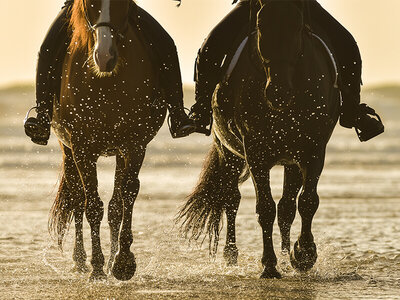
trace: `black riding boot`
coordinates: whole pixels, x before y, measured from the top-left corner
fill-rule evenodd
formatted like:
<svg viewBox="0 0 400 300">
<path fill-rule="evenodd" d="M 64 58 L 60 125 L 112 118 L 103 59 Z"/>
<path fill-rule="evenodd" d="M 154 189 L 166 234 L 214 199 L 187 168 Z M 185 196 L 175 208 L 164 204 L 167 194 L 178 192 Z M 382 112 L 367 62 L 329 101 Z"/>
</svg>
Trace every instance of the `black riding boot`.
<svg viewBox="0 0 400 300">
<path fill-rule="evenodd" d="M 173 138 L 178 138 L 187 136 L 195 131 L 195 124 L 186 114 L 183 102 L 183 95 L 181 75 L 175 46 L 172 54 L 167 56 L 166 62 L 164 65 L 164 69 L 161 80 L 162 88 L 164 91 L 169 112 L 168 123 L 170 132 Z"/>
<path fill-rule="evenodd" d="M 191 119 L 195 121 L 196 127 L 196 132 L 203 133 L 207 135 L 211 134 L 212 117 L 211 100 L 216 86 L 222 77 L 221 70 L 221 65 L 225 56 L 229 52 L 240 32 L 248 26 L 250 14 L 250 1 L 240 1 L 230 13 L 218 23 L 210 33 L 203 43 L 197 57 L 195 73 L 196 91 L 195 95 L 196 103 L 192 106 L 190 115 Z"/>
<path fill-rule="evenodd" d="M 363 103 L 360 103 L 358 99 L 358 103 L 352 103 L 356 105 L 348 105 L 350 102 L 360 98 L 359 94 L 351 96 L 342 94 L 343 103 L 340 116 L 340 125 L 346 128 L 350 128 L 354 127 L 358 136 L 359 140 L 362 142 L 367 141 L 380 134 L 384 132 L 384 126 L 380 117 L 375 111 L 375 110 Z M 350 98 L 350 100 L 346 100 L 346 98 Z"/>
<path fill-rule="evenodd" d="M 160 24 L 149 14 L 144 10 L 132 2 L 137 13 L 137 17 L 132 15 L 132 25 L 138 25 L 139 30 L 143 30 L 143 35 L 147 42 L 153 45 L 152 50 L 154 50 L 157 62 L 160 67 L 161 77 L 161 87 L 164 92 L 169 112 L 168 123 L 171 135 L 175 138 L 185 137 L 194 131 L 195 127 L 194 123 L 187 115 L 184 110 L 183 99 L 182 83 L 179 62 L 176 47 L 173 40 Z M 133 23 L 138 22 L 138 24 Z"/>
<path fill-rule="evenodd" d="M 342 105 L 340 119 L 340 125 L 347 128 L 355 127 L 358 136 L 361 141 L 366 141 L 384 132 L 384 126 L 378 114 L 371 108 L 364 104 L 360 104 L 360 92 L 361 78 L 362 62 L 358 46 L 352 35 L 316 1 L 308 2 L 310 10 L 311 22 L 314 22 L 324 30 L 330 39 L 339 68 L 340 79 L 340 89 L 342 96 Z"/>
<path fill-rule="evenodd" d="M 360 101 L 361 73 L 361 57 L 351 64 L 349 63 L 342 67 L 340 88 L 342 96 L 342 104 L 339 124 L 346 128 L 355 128 L 358 137 L 361 142 L 367 141 L 384 132 L 384 126 L 380 117 L 375 111 L 375 110 Z"/>
<path fill-rule="evenodd" d="M 209 82 L 205 80 L 204 76 L 200 75 L 196 70 L 197 75 L 195 89 L 195 96 L 196 102 L 191 108 L 190 113 L 190 117 L 195 123 L 196 127 L 195 132 L 202 133 L 208 136 L 211 134 L 212 118 L 212 112 L 211 103 L 213 94 L 215 87 L 214 82 L 210 84 Z"/>
<path fill-rule="evenodd" d="M 49 30 L 40 49 L 38 60 L 36 76 L 36 107 L 30 109 L 24 121 L 24 127 L 26 135 L 30 137 L 33 142 L 40 145 L 47 145 L 50 134 L 50 127 L 53 111 L 53 101 L 54 97 L 59 91 L 61 76 L 61 66 L 69 43 L 68 30 L 68 9 L 72 6 L 73 1 L 66 1 L 64 6 L 59 14 L 56 18 Z M 35 108 L 38 116 L 29 118 L 29 113 Z"/>
</svg>

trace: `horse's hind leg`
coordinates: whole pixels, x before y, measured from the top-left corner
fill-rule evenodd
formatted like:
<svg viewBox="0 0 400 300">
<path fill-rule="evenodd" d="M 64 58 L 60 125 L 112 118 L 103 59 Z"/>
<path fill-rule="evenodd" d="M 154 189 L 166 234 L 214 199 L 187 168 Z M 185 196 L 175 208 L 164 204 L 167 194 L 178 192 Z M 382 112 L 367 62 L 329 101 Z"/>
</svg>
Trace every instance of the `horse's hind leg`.
<svg viewBox="0 0 400 300">
<path fill-rule="evenodd" d="M 239 185 L 239 178 L 243 171 L 246 165 L 245 160 L 235 155 L 220 144 L 222 155 L 220 155 L 220 164 L 219 162 L 221 181 L 221 197 L 228 198 L 223 202 L 227 204 L 224 207 L 227 218 L 227 230 L 226 243 L 224 249 L 224 258 L 228 266 L 229 265 L 237 265 L 238 251 L 236 243 L 235 223 L 241 197 L 238 185 Z"/>
<path fill-rule="evenodd" d="M 299 197 L 298 207 L 302 222 L 300 235 L 294 246 L 290 257 L 292 266 L 299 271 L 307 271 L 313 267 L 317 259 L 317 251 L 311 229 L 313 218 L 319 206 L 319 197 L 317 193 L 317 186 L 320 175 L 321 174 L 324 162 L 324 154 L 322 159 L 316 159 L 302 166 L 302 171 L 305 176 L 303 189 Z"/>
<path fill-rule="evenodd" d="M 73 258 L 75 265 L 72 271 L 81 272 L 89 272 L 87 265 L 86 267 L 86 262 L 87 256 L 84 248 L 83 235 L 83 217 L 84 213 L 85 197 L 84 192 L 79 173 L 76 167 L 71 150 L 63 145 L 62 144 L 62 148 L 64 153 L 64 170 L 68 187 L 69 190 L 76 204 L 74 209 L 75 229 L 75 243 L 73 253 Z"/>
<path fill-rule="evenodd" d="M 257 218 L 262 229 L 263 243 L 263 254 L 261 262 L 264 266 L 264 270 L 260 278 L 281 278 L 281 274 L 276 270 L 277 260 L 273 246 L 272 234 L 273 230 L 273 225 L 276 215 L 276 206 L 272 196 L 270 185 L 270 170 L 272 166 L 267 149 L 268 147 L 263 140 L 254 140 L 247 142 L 245 140 L 245 145 L 246 157 L 251 173 L 256 192 L 257 202 L 256 211 L 259 217 Z"/>
<path fill-rule="evenodd" d="M 116 163 L 116 167 L 114 187 L 112 198 L 109 203 L 108 210 L 108 221 L 110 229 L 111 243 L 111 251 L 109 260 L 107 266 L 107 273 L 110 273 L 115 259 L 115 256 L 118 250 L 118 244 L 120 227 L 122 222 L 123 212 L 123 205 L 121 193 L 121 188 L 123 173 L 125 166 L 125 162 L 123 157 L 119 154 L 117 154 Z"/>
<path fill-rule="evenodd" d="M 283 194 L 278 204 L 278 224 L 280 229 L 282 241 L 281 248 L 283 253 L 290 253 L 290 230 L 295 217 L 296 211 L 296 199 L 303 182 L 303 178 L 299 168 L 297 165 L 286 165 L 284 172 L 284 181 Z"/>
<path fill-rule="evenodd" d="M 231 195 L 232 202 L 226 206 L 225 210 L 227 218 L 227 230 L 226 243 L 224 249 L 223 255 L 227 265 L 230 266 L 237 265 L 238 255 L 238 249 L 236 245 L 235 223 L 240 201 L 240 193 L 237 186 L 236 187 L 232 187 L 233 189 L 229 191 Z M 237 189 L 237 191 L 234 190 Z"/>
<path fill-rule="evenodd" d="M 138 151 L 131 151 L 124 153 L 125 167 L 120 190 L 122 198 L 123 205 L 122 209 L 123 213 L 122 223 L 119 240 L 119 250 L 116 256 L 112 269 L 112 274 L 119 280 L 128 280 L 132 278 L 136 270 L 136 266 L 134 254 L 130 251 L 130 247 L 133 241 L 133 237 L 131 228 L 132 222 L 132 214 L 133 206 L 139 191 L 140 183 L 138 177 L 140 169 L 142 165 L 145 153 L 145 148 L 140 149 L 135 149 Z"/>
<path fill-rule="evenodd" d="M 101 280 L 107 278 L 103 270 L 104 262 L 104 256 L 102 252 L 100 238 L 100 226 L 104 211 L 103 204 L 98 193 L 98 186 L 96 164 L 99 155 L 87 147 L 83 148 L 73 149 L 74 159 L 77 167 L 84 187 L 86 202 L 86 217 L 90 226 L 91 231 L 92 251 L 92 255 L 91 262 L 93 270 L 90 276 L 90 280 Z"/>
</svg>

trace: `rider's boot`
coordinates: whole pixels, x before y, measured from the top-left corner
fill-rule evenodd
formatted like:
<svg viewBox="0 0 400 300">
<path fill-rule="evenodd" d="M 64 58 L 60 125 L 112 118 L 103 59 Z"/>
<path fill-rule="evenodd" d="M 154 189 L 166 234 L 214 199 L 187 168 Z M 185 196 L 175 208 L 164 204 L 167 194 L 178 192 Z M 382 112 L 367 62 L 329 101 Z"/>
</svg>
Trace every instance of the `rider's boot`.
<svg viewBox="0 0 400 300">
<path fill-rule="evenodd" d="M 195 125 L 193 121 L 188 116 L 185 111 L 183 100 L 183 93 L 182 89 L 181 76 L 179 68 L 179 64 L 171 64 L 161 81 L 162 81 L 162 87 L 165 93 L 169 112 L 168 122 L 170 133 L 173 138 L 178 138 L 185 137 L 192 133 L 195 129 Z"/>
<path fill-rule="evenodd" d="M 196 82 L 195 93 L 195 98 L 196 102 L 191 108 L 190 113 L 190 117 L 195 123 L 196 127 L 195 132 L 201 133 L 207 136 L 211 135 L 212 118 L 212 114 L 211 101 L 213 92 L 205 86 L 198 82 Z"/>
<path fill-rule="evenodd" d="M 341 113 L 340 118 L 340 125 L 347 128 L 351 128 L 354 127 L 358 136 L 359 140 L 362 142 L 367 141 L 371 139 L 384 132 L 384 126 L 380 117 L 375 111 L 375 110 L 368 106 L 364 103 L 358 104 L 347 105 L 345 104 L 351 102 L 346 99 L 347 96 L 343 96 L 343 104 Z M 352 96 L 356 98 L 358 103 L 359 103 L 359 96 Z"/>
<path fill-rule="evenodd" d="M 132 2 L 132 10 L 130 22 L 134 26 L 138 26 L 138 29 L 144 31 L 143 38 L 149 43 L 156 46 L 152 47 L 155 63 L 159 65 L 161 73 L 160 75 L 161 87 L 164 92 L 169 112 L 168 123 L 170 132 L 173 138 L 185 137 L 194 131 L 195 127 L 194 122 L 186 115 L 183 103 L 183 98 L 182 83 L 179 62 L 176 47 L 173 40 L 160 24 L 149 14 L 137 5 Z"/>
<path fill-rule="evenodd" d="M 30 137 L 33 142 L 39 145 L 47 145 L 50 134 L 50 125 L 52 117 L 53 95 L 51 85 L 51 71 L 48 66 L 49 62 L 46 62 L 39 53 L 36 81 L 36 102 L 37 106 L 29 110 L 29 111 L 24 121 L 24 127 L 26 135 Z M 29 117 L 29 113 L 34 109 L 36 109 L 37 115 L 36 117 Z"/>
<path fill-rule="evenodd" d="M 50 134 L 50 125 L 51 119 L 49 111 L 40 109 L 39 107 L 35 107 L 30 110 L 27 116 L 24 121 L 24 127 L 26 135 L 30 137 L 33 142 L 39 145 L 47 145 Z M 36 117 L 28 117 L 29 113 L 33 109 L 36 109 L 37 115 Z"/>
<path fill-rule="evenodd" d="M 185 112 L 183 107 L 177 107 L 174 109 L 170 109 L 169 112 L 169 129 L 171 134 L 173 138 L 179 138 L 187 136 L 193 132 L 194 132 L 195 128 L 194 122 L 189 118 Z"/>
<path fill-rule="evenodd" d="M 196 103 L 191 107 L 190 113 L 190 117 L 195 123 L 196 127 L 195 132 L 201 133 L 207 136 L 211 135 L 212 120 L 213 122 L 212 113 L 212 107 L 211 105 L 213 93 L 219 77 L 219 68 L 214 67 L 217 65 L 209 62 L 216 60 L 208 54 L 207 48 L 203 45 L 198 54 L 195 67 L 195 99 Z"/>
<path fill-rule="evenodd" d="M 51 26 L 46 36 L 39 52 L 36 76 L 36 107 L 30 109 L 24 121 L 24 127 L 26 135 L 30 137 L 33 142 L 40 145 L 47 145 L 50 134 L 50 126 L 53 110 L 53 102 L 54 96 L 59 90 L 61 78 L 61 67 L 69 42 L 69 37 L 67 33 L 68 29 L 68 11 L 72 6 L 73 0 L 66 0 L 62 9 Z M 29 113 L 35 108 L 38 116 L 29 118 Z"/>
<path fill-rule="evenodd" d="M 364 104 L 360 104 L 360 91 L 362 67 L 362 62 L 360 52 L 354 37 L 332 16 L 316 1 L 309 1 L 309 12 L 312 17 L 312 23 L 318 24 L 320 28 L 323 28 L 330 41 L 334 51 L 333 51 L 338 64 L 338 69 L 340 76 L 340 90 L 342 94 L 342 102 L 343 104 L 341 109 L 340 124 L 347 128 L 355 127 L 358 136 L 361 141 L 366 141 L 384 132 L 384 126 L 378 114 L 371 108 Z"/>
</svg>

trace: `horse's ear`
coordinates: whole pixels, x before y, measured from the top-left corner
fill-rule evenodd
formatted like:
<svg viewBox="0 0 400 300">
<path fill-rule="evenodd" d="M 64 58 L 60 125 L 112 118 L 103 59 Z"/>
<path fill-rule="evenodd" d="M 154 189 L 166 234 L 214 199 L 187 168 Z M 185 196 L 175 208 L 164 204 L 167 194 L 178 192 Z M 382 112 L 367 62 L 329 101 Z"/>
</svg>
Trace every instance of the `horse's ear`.
<svg viewBox="0 0 400 300">
<path fill-rule="evenodd" d="M 178 8 L 181 4 L 181 0 L 173 0 L 178 2 L 177 6 Z"/>
</svg>

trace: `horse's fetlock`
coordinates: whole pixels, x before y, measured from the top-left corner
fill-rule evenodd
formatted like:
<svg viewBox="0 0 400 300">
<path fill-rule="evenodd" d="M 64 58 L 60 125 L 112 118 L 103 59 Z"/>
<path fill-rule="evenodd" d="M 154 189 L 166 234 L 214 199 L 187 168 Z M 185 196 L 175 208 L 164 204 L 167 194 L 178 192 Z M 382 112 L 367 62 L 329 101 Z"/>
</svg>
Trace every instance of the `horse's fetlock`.
<svg viewBox="0 0 400 300">
<path fill-rule="evenodd" d="M 137 194 L 140 187 L 140 182 L 138 178 L 134 179 L 129 179 L 125 182 L 124 182 L 122 191 L 121 191 L 124 195 L 128 196 L 133 197 Z"/>
<path fill-rule="evenodd" d="M 275 254 L 274 253 L 270 255 L 264 255 L 261 260 L 262 265 L 268 267 L 275 267 L 277 264 L 277 258 Z"/>
<path fill-rule="evenodd" d="M 103 206 L 99 207 L 87 207 L 86 210 L 86 216 L 88 221 L 90 225 L 99 226 L 104 215 L 104 210 Z"/>
<path fill-rule="evenodd" d="M 93 266 L 103 266 L 105 261 L 104 255 L 100 252 L 99 254 L 93 256 L 91 260 L 92 267 Z"/>
</svg>

